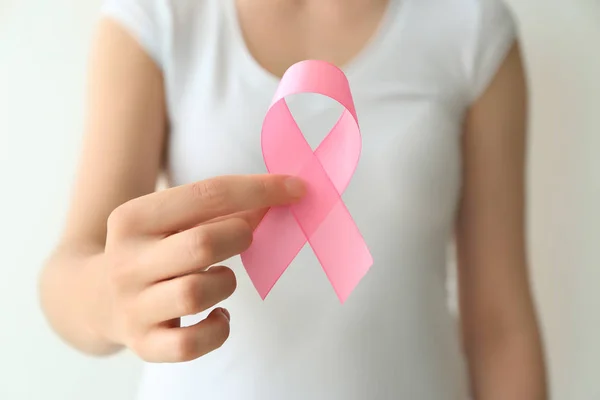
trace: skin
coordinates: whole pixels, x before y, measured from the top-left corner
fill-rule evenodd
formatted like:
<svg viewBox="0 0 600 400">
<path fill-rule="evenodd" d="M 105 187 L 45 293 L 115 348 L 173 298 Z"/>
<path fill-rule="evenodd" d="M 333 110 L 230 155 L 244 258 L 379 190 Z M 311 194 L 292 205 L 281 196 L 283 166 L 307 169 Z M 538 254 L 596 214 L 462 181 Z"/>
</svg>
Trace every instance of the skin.
<svg viewBox="0 0 600 400">
<path fill-rule="evenodd" d="M 193 360 L 219 347 L 228 337 L 230 314 L 216 307 L 206 319 L 193 327 L 179 328 L 179 317 L 210 309 L 235 291 L 235 276 L 227 267 L 209 267 L 245 250 L 250 244 L 253 229 L 269 206 L 287 204 L 302 198 L 303 183 L 283 176 L 225 176 L 155 192 L 156 182 L 161 170 L 168 129 L 162 73 L 139 45 L 116 23 L 106 18 L 100 22 L 92 53 L 86 130 L 81 162 L 66 225 L 60 243 L 46 264 L 40 279 L 41 302 L 50 324 L 68 342 L 85 353 L 107 356 L 126 346 L 148 362 L 171 362 Z M 463 191 L 457 219 L 458 270 L 462 330 L 471 379 L 473 398 L 480 400 L 542 400 L 547 398 L 545 371 L 541 341 L 528 279 L 524 235 L 524 178 L 527 94 L 519 48 L 515 44 L 486 92 L 476 100 L 465 117 Z M 359 53 L 378 26 L 387 4 L 381 0 L 306 0 L 302 1 L 238 0 L 239 21 L 249 49 L 261 65 L 277 76 L 290 65 L 305 58 L 320 58 L 343 66 Z"/>
</svg>

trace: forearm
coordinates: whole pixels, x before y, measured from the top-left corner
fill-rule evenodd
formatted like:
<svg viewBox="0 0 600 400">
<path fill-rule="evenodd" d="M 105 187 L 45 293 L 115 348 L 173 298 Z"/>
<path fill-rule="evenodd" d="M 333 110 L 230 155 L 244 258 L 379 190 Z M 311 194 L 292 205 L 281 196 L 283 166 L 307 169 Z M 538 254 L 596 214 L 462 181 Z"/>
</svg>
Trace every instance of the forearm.
<svg viewBox="0 0 600 400">
<path fill-rule="evenodd" d="M 545 369 L 541 342 L 539 332 L 534 322 L 527 327 L 505 332 L 484 332 L 474 333 L 467 343 L 467 352 L 474 400 L 544 400 L 548 398 L 546 383 Z"/>
<path fill-rule="evenodd" d="M 40 296 L 42 308 L 49 323 L 61 338 L 77 349 L 88 354 L 100 356 L 109 355 L 118 351 L 121 347 L 110 342 L 99 334 L 99 327 L 103 322 L 108 320 L 108 300 L 103 293 L 103 286 L 102 249 L 96 248 L 83 250 L 74 246 L 63 246 L 54 253 L 45 266 L 40 278 Z"/>
</svg>

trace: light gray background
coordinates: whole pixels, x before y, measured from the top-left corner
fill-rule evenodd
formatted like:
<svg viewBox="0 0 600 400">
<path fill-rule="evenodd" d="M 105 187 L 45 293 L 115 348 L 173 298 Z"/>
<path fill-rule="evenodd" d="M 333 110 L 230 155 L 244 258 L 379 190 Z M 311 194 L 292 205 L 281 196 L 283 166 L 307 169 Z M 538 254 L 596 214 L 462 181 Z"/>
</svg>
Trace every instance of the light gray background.
<svg viewBox="0 0 600 400">
<path fill-rule="evenodd" d="M 133 397 L 139 374 L 139 363 L 128 354 L 102 361 L 90 359 L 76 353 L 61 343 L 48 329 L 39 310 L 36 294 L 36 279 L 43 261 L 55 242 L 66 208 L 81 136 L 87 55 L 100 0 L 0 0 L 0 269 L 0 400 L 125 400 Z M 531 85 L 530 242 L 533 276 L 550 361 L 553 398 L 561 400 L 600 400 L 600 291 L 600 255 L 597 249 L 600 235 L 600 0 L 510 0 L 522 24 L 523 42 Z"/>
</svg>

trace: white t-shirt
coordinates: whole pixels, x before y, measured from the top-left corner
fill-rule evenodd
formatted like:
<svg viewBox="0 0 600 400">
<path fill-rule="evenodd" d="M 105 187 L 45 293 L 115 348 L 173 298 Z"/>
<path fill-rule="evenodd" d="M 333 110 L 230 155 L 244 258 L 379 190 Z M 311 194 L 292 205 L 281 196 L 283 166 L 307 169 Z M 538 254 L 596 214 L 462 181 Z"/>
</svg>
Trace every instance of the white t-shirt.
<svg viewBox="0 0 600 400">
<path fill-rule="evenodd" d="M 358 167 L 343 199 L 373 254 L 374 265 L 342 306 L 309 246 L 305 246 L 263 302 L 256 292 L 237 256 L 229 262 L 238 277 L 238 291 L 223 304 L 232 314 L 230 338 L 223 347 L 191 363 L 147 365 L 139 400 L 465 400 L 468 396 L 466 370 L 456 322 L 447 308 L 446 262 L 461 185 L 461 127 L 465 110 L 486 88 L 516 37 L 514 20 L 501 0 L 392 0 L 379 30 L 365 49 L 344 69 L 349 78 L 362 131 L 363 148 Z M 265 173 L 259 138 L 262 121 L 279 81 L 263 69 L 248 52 L 240 32 L 233 0 L 107 0 L 103 11 L 122 23 L 157 63 L 164 73 L 171 130 L 168 146 L 168 170 L 173 186 L 224 174 Z M 302 95 L 289 99 L 290 107 L 311 145 L 316 146 L 340 115 L 340 106 L 326 98 Z M 187 325 L 204 318 L 205 314 L 186 318 Z"/>
</svg>

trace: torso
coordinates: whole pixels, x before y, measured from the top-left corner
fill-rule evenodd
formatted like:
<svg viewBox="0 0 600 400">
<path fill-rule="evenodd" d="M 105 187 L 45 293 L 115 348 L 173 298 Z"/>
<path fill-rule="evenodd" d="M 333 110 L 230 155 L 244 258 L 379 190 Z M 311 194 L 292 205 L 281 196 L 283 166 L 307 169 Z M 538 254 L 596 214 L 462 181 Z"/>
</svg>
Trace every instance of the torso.
<svg viewBox="0 0 600 400">
<path fill-rule="evenodd" d="M 266 172 L 260 149 L 261 124 L 281 75 L 290 64 L 305 58 L 321 58 L 342 66 L 349 79 L 361 126 L 363 148 L 357 171 L 342 197 L 372 252 L 374 265 L 342 306 L 310 248 L 306 245 L 263 302 L 257 294 L 237 256 L 226 263 L 237 273 L 238 291 L 222 305 L 232 313 L 230 338 L 223 347 L 191 363 L 148 365 L 140 393 L 140 400 L 306 400 L 466 400 L 468 387 L 455 318 L 448 312 L 446 291 L 446 250 L 452 231 L 461 183 L 461 133 L 464 114 L 468 108 L 470 43 L 478 0 L 418 0 L 356 1 L 356 8 L 327 9 L 341 2 L 326 1 L 286 2 L 238 0 L 209 0 L 179 0 L 169 2 L 162 45 L 166 52 L 162 61 L 171 128 L 167 168 L 173 186 L 218 175 Z M 339 116 L 340 105 L 321 97 L 299 96 L 289 99 L 290 108 L 311 145 L 316 146 Z M 316 10 L 344 17 L 329 23 L 314 18 Z M 205 314 L 186 318 L 186 325 L 200 320 Z M 313 32 L 305 36 L 307 21 L 312 21 Z M 361 9 L 371 3 L 378 6 Z"/>
</svg>

